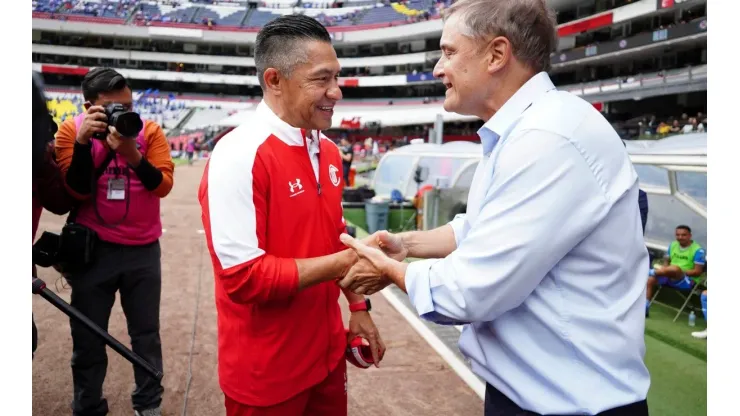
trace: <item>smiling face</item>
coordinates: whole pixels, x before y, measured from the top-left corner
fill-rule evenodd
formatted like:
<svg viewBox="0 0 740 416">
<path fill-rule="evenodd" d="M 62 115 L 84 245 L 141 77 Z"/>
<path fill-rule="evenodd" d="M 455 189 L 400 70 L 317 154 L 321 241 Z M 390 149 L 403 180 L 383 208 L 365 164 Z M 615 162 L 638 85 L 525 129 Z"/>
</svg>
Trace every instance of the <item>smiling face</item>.
<svg viewBox="0 0 740 416">
<path fill-rule="evenodd" d="M 465 36 L 460 29 L 462 23 L 457 15 L 453 15 L 445 22 L 440 42 L 442 54 L 434 69 L 434 76 L 442 81 L 446 88 L 444 107 L 446 111 L 469 115 L 477 115 L 482 102 L 484 102 L 489 92 L 483 86 L 490 82 L 489 62 L 487 48 L 478 41 L 471 37 Z"/>
<path fill-rule="evenodd" d="M 287 77 L 271 67 L 265 74 L 265 82 L 274 88 L 285 110 L 285 121 L 293 126 L 310 130 L 325 130 L 331 127 L 335 104 L 343 97 L 338 85 L 338 77 L 340 66 L 334 49 L 330 43 L 312 40 L 302 42 L 301 49 L 306 59 L 296 65 Z"/>
</svg>

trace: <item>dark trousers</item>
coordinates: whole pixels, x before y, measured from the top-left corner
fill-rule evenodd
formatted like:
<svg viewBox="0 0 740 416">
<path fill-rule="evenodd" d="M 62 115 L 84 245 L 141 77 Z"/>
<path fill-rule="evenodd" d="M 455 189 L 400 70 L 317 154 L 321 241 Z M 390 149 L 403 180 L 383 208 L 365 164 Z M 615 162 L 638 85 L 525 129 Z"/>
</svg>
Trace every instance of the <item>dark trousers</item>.
<svg viewBox="0 0 740 416">
<path fill-rule="evenodd" d="M 522 409 L 502 393 L 488 383 L 487 382 L 484 407 L 484 416 L 542 416 L 536 413 Z M 647 402 L 644 400 L 639 402 L 612 409 L 599 413 L 598 416 L 649 416 Z"/>
<path fill-rule="evenodd" d="M 343 167 L 343 172 L 344 186 L 346 187 L 350 187 L 350 179 L 349 181 L 350 167 L 345 165 Z"/>
<path fill-rule="evenodd" d="M 95 262 L 88 271 L 70 277 L 71 295 L 71 306 L 77 309 L 106 331 L 116 293 L 120 292 L 121 305 L 126 318 L 132 350 L 159 370 L 163 370 L 161 343 L 159 331 L 159 319 L 161 288 L 161 249 L 158 241 L 147 246 L 123 246 L 101 242 L 96 249 Z M 106 347 L 103 341 L 75 320 L 70 320 L 73 349 L 71 365 L 73 374 L 74 396 L 72 407 L 74 416 L 102 416 L 108 413 L 107 401 L 101 396 L 108 363 Z M 139 368 L 134 367 L 135 388 L 132 394 L 133 408 L 139 411 L 160 406 L 164 389 L 161 384 Z"/>
</svg>

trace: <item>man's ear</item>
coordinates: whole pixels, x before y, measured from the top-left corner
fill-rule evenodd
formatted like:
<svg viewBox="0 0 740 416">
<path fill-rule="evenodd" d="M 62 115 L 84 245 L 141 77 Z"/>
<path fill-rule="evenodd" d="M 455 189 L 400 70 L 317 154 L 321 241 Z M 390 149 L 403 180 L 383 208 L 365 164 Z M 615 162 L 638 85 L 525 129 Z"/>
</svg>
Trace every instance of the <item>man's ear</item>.
<svg viewBox="0 0 740 416">
<path fill-rule="evenodd" d="M 267 68 L 264 73 L 263 78 L 266 89 L 270 90 L 273 94 L 277 95 L 281 95 L 283 85 L 282 80 L 282 76 L 278 70 L 274 68 Z"/>
<path fill-rule="evenodd" d="M 89 101 L 87 101 L 83 104 L 83 108 L 84 107 L 86 111 L 89 110 L 89 109 L 92 105 L 93 104 Z"/>
<path fill-rule="evenodd" d="M 506 66 L 512 54 L 511 44 L 508 39 L 502 36 L 498 36 L 491 40 L 487 45 L 488 67 L 488 72 L 491 74 L 497 72 Z"/>
</svg>

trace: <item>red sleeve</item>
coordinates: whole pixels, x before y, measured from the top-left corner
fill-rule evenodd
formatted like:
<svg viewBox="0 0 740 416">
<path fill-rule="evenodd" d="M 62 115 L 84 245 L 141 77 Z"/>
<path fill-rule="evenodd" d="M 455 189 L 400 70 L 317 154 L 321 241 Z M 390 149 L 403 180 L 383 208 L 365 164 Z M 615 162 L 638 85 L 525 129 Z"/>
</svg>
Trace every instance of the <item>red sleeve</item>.
<svg viewBox="0 0 740 416">
<path fill-rule="evenodd" d="M 219 143 L 219 147 L 213 153 L 206 167 L 199 192 L 199 199 L 202 207 L 204 227 L 217 279 L 231 299 L 238 303 L 263 303 L 287 299 L 298 291 L 298 269 L 294 259 L 277 257 L 266 252 L 267 197 L 269 184 L 268 173 L 256 154 L 258 146 L 253 140 L 232 140 Z"/>
</svg>

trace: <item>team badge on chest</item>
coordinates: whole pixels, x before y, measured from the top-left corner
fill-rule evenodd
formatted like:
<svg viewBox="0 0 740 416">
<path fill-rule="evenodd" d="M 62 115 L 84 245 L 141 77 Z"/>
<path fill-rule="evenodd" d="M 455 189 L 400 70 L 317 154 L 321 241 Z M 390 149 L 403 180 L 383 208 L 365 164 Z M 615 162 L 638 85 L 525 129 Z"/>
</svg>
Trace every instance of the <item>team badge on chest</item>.
<svg viewBox="0 0 740 416">
<path fill-rule="evenodd" d="M 341 179 L 339 175 L 338 174 L 339 169 L 332 164 L 330 164 L 329 167 L 329 173 L 330 179 L 332 183 L 335 187 L 339 186 Z"/>
</svg>

